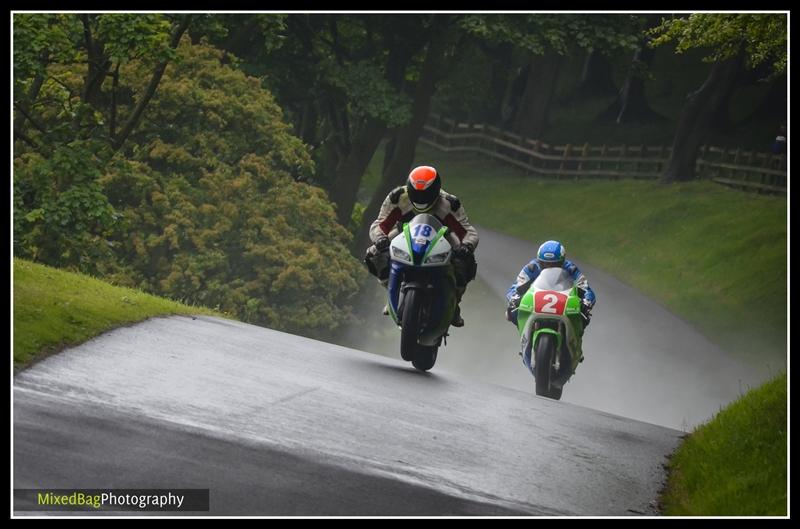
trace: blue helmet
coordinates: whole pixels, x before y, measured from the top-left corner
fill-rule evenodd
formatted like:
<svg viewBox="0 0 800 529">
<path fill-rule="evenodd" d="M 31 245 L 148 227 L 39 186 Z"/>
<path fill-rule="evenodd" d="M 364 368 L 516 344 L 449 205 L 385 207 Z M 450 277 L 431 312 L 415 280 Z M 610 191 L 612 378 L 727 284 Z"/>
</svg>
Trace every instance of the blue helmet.
<svg viewBox="0 0 800 529">
<path fill-rule="evenodd" d="M 542 244 L 539 248 L 537 254 L 537 260 L 542 267 L 562 266 L 565 262 L 566 254 L 564 246 L 559 241 L 551 240 Z"/>
</svg>

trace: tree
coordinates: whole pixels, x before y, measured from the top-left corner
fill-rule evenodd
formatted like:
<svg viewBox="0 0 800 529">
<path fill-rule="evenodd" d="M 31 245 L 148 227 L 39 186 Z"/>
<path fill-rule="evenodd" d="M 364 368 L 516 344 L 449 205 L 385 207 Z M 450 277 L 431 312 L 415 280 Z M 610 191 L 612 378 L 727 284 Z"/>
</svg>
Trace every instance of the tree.
<svg viewBox="0 0 800 529">
<path fill-rule="evenodd" d="M 533 14 L 529 15 L 467 15 L 462 20 L 462 27 L 471 34 L 493 43 L 508 42 L 528 53 L 527 78 L 513 127 L 517 133 L 539 138 L 547 127 L 550 109 L 563 57 L 580 49 L 593 49 L 609 53 L 618 49 L 633 49 L 636 45 L 636 18 L 631 16 L 607 15 L 552 15 Z"/>
<path fill-rule="evenodd" d="M 73 140 L 76 134 L 83 139 L 91 137 L 105 142 L 114 150 L 119 149 L 138 125 L 144 111 L 155 92 L 169 62 L 174 59 L 176 46 L 192 20 L 192 15 L 169 16 L 157 14 L 82 14 L 78 15 L 14 14 L 15 108 L 18 113 L 15 124 L 16 136 L 30 145 L 65 143 Z M 125 91 L 125 86 L 120 84 L 120 67 L 133 59 L 149 64 L 148 83 L 138 92 L 138 100 L 125 117 L 119 114 L 120 93 Z M 33 109 L 39 106 L 62 123 L 64 117 L 72 117 L 71 127 L 49 128 Z M 76 62 L 84 68 L 79 82 L 72 76 Z M 36 138 L 27 136 L 25 132 L 26 121 L 36 128 Z M 52 113 L 55 105 L 60 105 L 65 112 Z M 111 87 L 106 81 L 110 77 Z"/>
<path fill-rule="evenodd" d="M 455 54 L 459 47 L 452 39 L 459 39 L 459 33 L 456 29 L 454 18 L 444 15 L 433 15 L 424 33 L 431 36 L 426 49 L 425 56 L 415 88 L 410 121 L 396 130 L 387 150 L 387 159 L 379 184 L 364 212 L 354 242 L 353 248 L 356 255 L 362 255 L 369 243 L 369 228 L 373 219 L 376 218 L 384 199 L 391 189 L 405 181 L 414 159 L 416 146 L 430 111 L 431 100 L 436 88 L 436 83 L 448 72 L 444 66 L 447 56 Z"/>
<path fill-rule="evenodd" d="M 15 172 L 15 252 L 24 250 L 29 256 L 55 266 L 72 266 L 98 274 L 111 268 L 109 238 L 116 228 L 118 216 L 99 187 L 98 180 L 114 153 L 137 127 L 167 65 L 173 58 L 177 40 L 186 30 L 190 17 L 182 16 L 173 19 L 162 15 L 108 14 L 14 14 L 14 100 Z M 149 82 L 138 91 L 139 97 L 134 101 L 132 83 L 120 82 L 120 67 L 133 60 L 149 69 L 141 74 Z"/>
<path fill-rule="evenodd" d="M 432 102 L 432 111 L 462 122 L 486 122 L 499 125 L 513 104 L 511 87 L 516 71 L 515 66 L 514 49 L 510 43 L 505 42 L 492 44 L 480 38 L 467 36 L 448 66 L 449 74 L 440 80 Z"/>
<path fill-rule="evenodd" d="M 121 161 L 102 181 L 113 206 L 130 222 L 130 238 L 117 241 L 125 263 L 130 265 L 141 288 L 232 312 L 242 320 L 294 332 L 324 333 L 349 320 L 348 298 L 357 290 L 356 280 L 363 272 L 359 263 L 346 252 L 351 235 L 336 222 L 335 210 L 322 189 L 303 182 L 314 170 L 307 147 L 293 135 L 272 95 L 258 81 L 225 63 L 224 52 L 203 44 L 190 45 L 186 38 L 178 49 L 180 61 L 165 76 L 135 138 L 138 147 L 129 161 Z M 130 75 L 137 76 L 132 64 Z"/>
<path fill-rule="evenodd" d="M 665 119 L 650 107 L 645 96 L 645 81 L 655 54 L 655 49 L 648 45 L 648 31 L 659 25 L 661 19 L 656 15 L 650 15 L 645 18 L 645 27 L 642 33 L 640 45 L 635 50 L 624 81 L 622 87 L 613 103 L 598 117 L 599 121 L 610 121 L 618 124 L 634 122 L 644 122 L 661 121 Z"/>
<path fill-rule="evenodd" d="M 234 22 L 249 28 L 252 44 L 243 56 L 253 70 L 258 72 L 267 64 L 271 67 L 265 74 L 266 82 L 289 113 L 297 134 L 312 147 L 317 167 L 315 181 L 327 189 L 330 197 L 337 205 L 337 216 L 343 226 L 349 225 L 359 186 L 365 170 L 387 129 L 401 125 L 410 119 L 410 99 L 402 90 L 407 68 L 412 64 L 414 57 L 425 44 L 414 39 L 422 17 L 415 15 L 401 17 L 376 15 L 302 15 L 286 15 L 283 33 L 285 37 L 281 46 L 266 50 L 258 45 L 257 25 L 238 16 Z M 239 43 L 248 41 L 232 30 L 229 38 L 220 44 L 235 52 L 240 49 Z"/>
<path fill-rule="evenodd" d="M 128 37 L 122 32 L 113 46 L 103 35 L 101 20 L 88 19 L 93 41 L 105 42 L 93 52 L 109 59 L 101 91 L 95 92 L 85 52 L 85 27 L 76 16 L 39 19 L 34 26 L 14 28 L 31 36 L 29 43 L 39 45 L 15 58 L 15 100 L 25 104 L 38 72 L 44 79 L 29 112 L 37 124 L 27 118 L 31 144 L 21 138 L 15 144 L 14 173 L 14 250 L 17 255 L 98 275 L 108 280 L 192 303 L 201 303 L 233 314 L 243 320 L 284 330 L 322 336 L 351 319 L 350 300 L 364 271 L 348 251 L 351 234 L 337 222 L 335 209 L 322 189 L 306 183 L 315 171 L 309 149 L 292 132 L 274 98 L 258 79 L 238 70 L 236 57 L 208 45 L 202 37 L 207 28 L 194 34 L 194 45 L 185 31 L 146 106 L 120 149 L 114 147 L 107 123 L 114 107 L 122 124 L 133 118 L 153 82 L 154 58 L 135 53 L 117 62 L 115 48 Z M 38 37 L 63 27 L 62 41 Z"/>
<path fill-rule="evenodd" d="M 438 15 L 431 20 L 427 33 L 432 36 L 425 52 L 425 60 L 419 74 L 411 110 L 411 121 L 396 130 L 388 162 L 385 162 L 380 182 L 364 212 L 353 248 L 356 255 L 362 254 L 369 244 L 369 227 L 377 216 L 384 199 L 391 189 L 404 182 L 413 163 L 416 146 L 430 111 L 431 99 L 436 88 L 436 84 L 442 73 L 442 67 L 447 49 L 447 41 L 454 36 L 447 30 L 452 28 L 452 19 Z"/>
<path fill-rule="evenodd" d="M 778 74 L 785 71 L 787 58 L 787 31 L 785 14 L 693 14 L 686 17 L 678 17 L 665 20 L 651 32 L 655 37 L 651 45 L 656 46 L 675 41 L 677 54 L 692 48 L 704 48 L 709 50 L 706 61 L 713 63 L 709 76 L 698 90 L 690 94 L 680 117 L 672 147 L 672 155 L 660 180 L 665 183 L 695 179 L 695 165 L 699 148 L 707 136 L 714 118 L 729 100 L 732 91 L 744 68 L 754 68 L 764 63 L 770 64 L 772 71 Z"/>
<path fill-rule="evenodd" d="M 14 43 L 13 65 L 14 77 L 14 122 L 13 126 L 14 140 L 21 140 L 33 148 L 39 147 L 38 143 L 32 140 L 26 133 L 26 126 L 29 122 L 41 133 L 47 133 L 46 129 L 33 115 L 33 107 L 38 99 L 48 73 L 46 68 L 50 63 L 58 61 L 72 61 L 74 52 L 73 37 L 66 22 L 71 20 L 63 15 L 15 15 L 13 31 Z"/>
<path fill-rule="evenodd" d="M 613 81 L 612 70 L 612 66 L 608 58 L 598 50 L 592 49 L 588 49 L 585 57 L 580 79 L 572 95 L 573 99 L 591 97 L 606 96 L 616 94 L 618 91 Z"/>
</svg>

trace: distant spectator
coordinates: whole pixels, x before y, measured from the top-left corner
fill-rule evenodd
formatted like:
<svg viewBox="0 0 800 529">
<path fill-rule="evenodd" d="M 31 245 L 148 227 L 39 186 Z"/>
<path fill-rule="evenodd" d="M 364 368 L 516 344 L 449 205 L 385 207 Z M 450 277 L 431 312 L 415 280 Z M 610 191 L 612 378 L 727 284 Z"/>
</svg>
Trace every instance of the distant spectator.
<svg viewBox="0 0 800 529">
<path fill-rule="evenodd" d="M 787 139 L 786 126 L 781 126 L 778 134 L 772 146 L 772 152 L 775 154 L 782 154 L 786 153 L 787 143 Z"/>
</svg>

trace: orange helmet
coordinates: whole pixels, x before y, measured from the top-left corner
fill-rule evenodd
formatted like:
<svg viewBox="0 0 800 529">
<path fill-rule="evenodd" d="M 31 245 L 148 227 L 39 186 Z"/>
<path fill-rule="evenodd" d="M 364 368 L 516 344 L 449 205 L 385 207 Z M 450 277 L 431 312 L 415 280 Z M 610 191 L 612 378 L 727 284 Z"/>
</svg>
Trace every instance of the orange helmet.
<svg viewBox="0 0 800 529">
<path fill-rule="evenodd" d="M 430 210 L 435 204 L 439 196 L 441 188 L 441 178 L 435 168 L 428 166 L 418 166 L 412 170 L 409 174 L 406 186 L 407 192 L 413 207 L 418 212 L 422 212 Z"/>
</svg>

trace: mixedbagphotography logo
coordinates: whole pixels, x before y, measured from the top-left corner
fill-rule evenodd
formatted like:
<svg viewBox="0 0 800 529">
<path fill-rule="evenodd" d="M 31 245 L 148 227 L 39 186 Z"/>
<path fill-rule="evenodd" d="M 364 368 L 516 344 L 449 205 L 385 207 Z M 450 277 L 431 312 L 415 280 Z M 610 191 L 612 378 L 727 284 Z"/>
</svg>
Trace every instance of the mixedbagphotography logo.
<svg viewBox="0 0 800 529">
<path fill-rule="evenodd" d="M 92 511 L 96 510 L 109 511 L 194 511 L 205 512 L 209 511 L 209 489 L 14 489 L 14 511 Z"/>
</svg>

